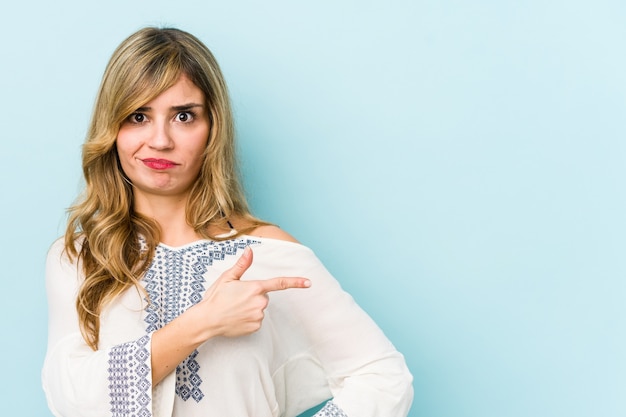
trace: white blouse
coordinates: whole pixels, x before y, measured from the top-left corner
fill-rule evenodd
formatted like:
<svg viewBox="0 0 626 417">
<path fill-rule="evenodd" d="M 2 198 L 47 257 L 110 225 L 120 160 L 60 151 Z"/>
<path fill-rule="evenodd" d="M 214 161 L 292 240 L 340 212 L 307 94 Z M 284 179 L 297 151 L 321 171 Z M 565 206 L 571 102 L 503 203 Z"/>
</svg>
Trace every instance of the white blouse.
<svg viewBox="0 0 626 417">
<path fill-rule="evenodd" d="M 63 250 L 63 240 L 56 240 L 47 256 L 46 277 L 49 311 L 48 349 L 42 372 L 43 386 L 51 412 L 57 417 L 208 417 L 292 417 L 332 397 L 317 416 L 382 417 L 405 417 L 413 399 L 412 377 L 401 355 L 372 320 L 339 285 L 309 248 L 297 243 L 250 236 L 244 236 L 221 242 L 201 241 L 175 248 L 159 244 L 150 268 L 141 280 L 150 298 L 135 288 L 128 289 L 106 308 L 101 315 L 100 345 L 97 351 L 90 350 L 80 334 L 75 302 L 83 274 L 81 265 L 69 261 Z M 206 289 L 238 259 L 246 246 L 250 246 L 254 254 L 253 264 L 241 278 L 254 280 L 282 276 L 302 276 L 311 279 L 312 287 L 272 292 L 261 329 L 252 334 L 236 338 L 214 337 L 200 346 L 154 389 L 151 380 L 151 334 L 201 300 Z"/>
</svg>

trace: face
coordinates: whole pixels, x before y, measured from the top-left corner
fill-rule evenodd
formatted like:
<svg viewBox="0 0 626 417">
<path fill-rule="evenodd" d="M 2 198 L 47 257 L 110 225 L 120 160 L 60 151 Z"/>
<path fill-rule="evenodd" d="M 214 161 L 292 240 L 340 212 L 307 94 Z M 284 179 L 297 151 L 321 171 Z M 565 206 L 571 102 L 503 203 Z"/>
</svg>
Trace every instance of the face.
<svg viewBox="0 0 626 417">
<path fill-rule="evenodd" d="M 122 169 L 133 184 L 136 201 L 156 196 L 185 197 L 199 174 L 203 160 L 203 153 L 207 145 L 210 125 L 203 92 L 183 75 L 174 85 L 146 104 L 138 109 L 125 120 L 118 133 L 116 145 Z"/>
</svg>

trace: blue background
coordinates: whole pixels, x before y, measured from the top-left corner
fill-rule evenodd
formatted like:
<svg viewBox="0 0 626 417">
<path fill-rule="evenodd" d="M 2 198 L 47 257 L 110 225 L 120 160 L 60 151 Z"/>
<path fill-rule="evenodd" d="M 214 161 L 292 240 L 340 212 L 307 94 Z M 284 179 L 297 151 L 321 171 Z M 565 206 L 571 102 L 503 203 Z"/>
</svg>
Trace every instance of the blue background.
<svg viewBox="0 0 626 417">
<path fill-rule="evenodd" d="M 1 9 L 0 121 L 2 140 L 0 227 L 2 231 L 0 311 L 2 366 L 5 383 L 0 395 L 4 416 L 49 416 L 40 386 L 39 374 L 46 344 L 46 304 L 43 281 L 45 250 L 64 229 L 64 212 L 80 189 L 80 151 L 99 81 L 110 54 L 122 39 L 145 24 L 174 25 L 198 35 L 214 52 L 223 67 L 234 101 L 246 185 L 256 214 L 281 226 L 313 249 L 404 354 L 415 377 L 412 417 L 559 416 L 626 417 L 626 257 L 626 194 L 624 189 L 626 146 L 626 4 L 619 0 L 521 1 L 286 1 L 111 1 L 99 3 L 67 0 L 52 2 L 10 2 Z"/>
</svg>

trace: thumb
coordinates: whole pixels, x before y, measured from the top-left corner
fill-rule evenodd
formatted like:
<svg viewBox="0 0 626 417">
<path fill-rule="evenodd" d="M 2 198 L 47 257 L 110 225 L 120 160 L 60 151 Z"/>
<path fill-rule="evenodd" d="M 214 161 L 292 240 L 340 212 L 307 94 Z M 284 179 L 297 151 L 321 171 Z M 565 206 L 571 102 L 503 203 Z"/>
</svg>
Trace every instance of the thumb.
<svg viewBox="0 0 626 417">
<path fill-rule="evenodd" d="M 237 261 L 233 267 L 226 271 L 226 276 L 227 280 L 239 280 L 245 272 L 251 265 L 253 260 L 253 254 L 251 249 L 247 246 L 244 250 L 243 254 Z"/>
</svg>

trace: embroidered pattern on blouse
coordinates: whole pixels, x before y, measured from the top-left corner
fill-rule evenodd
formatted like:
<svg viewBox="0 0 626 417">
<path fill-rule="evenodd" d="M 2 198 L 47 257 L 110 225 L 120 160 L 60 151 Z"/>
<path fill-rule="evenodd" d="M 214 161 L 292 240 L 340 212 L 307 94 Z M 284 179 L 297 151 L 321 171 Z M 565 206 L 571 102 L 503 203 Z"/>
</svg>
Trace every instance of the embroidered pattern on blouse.
<svg viewBox="0 0 626 417">
<path fill-rule="evenodd" d="M 316 413 L 313 417 L 348 417 L 338 406 L 331 401 L 328 401 L 323 408 Z"/>
<path fill-rule="evenodd" d="M 150 337 L 146 335 L 136 341 L 116 346 L 109 352 L 109 385 L 111 412 L 112 417 L 151 417 L 149 389 L 151 391 L 151 382 L 149 378 L 150 366 L 147 362 L 150 358 L 148 347 Z"/>
<path fill-rule="evenodd" d="M 147 333 L 156 331 L 177 317 L 187 309 L 201 301 L 206 288 L 204 275 L 213 262 L 223 260 L 228 256 L 236 255 L 238 251 L 250 245 L 260 242 L 248 239 L 239 239 L 220 242 L 205 242 L 180 249 L 172 249 L 161 246 L 157 247 L 153 261 L 144 278 L 145 287 L 149 297 L 149 302 L 146 312 Z M 198 373 L 201 365 L 195 360 L 199 351 L 195 350 L 182 363 L 177 366 L 176 373 L 177 378 L 175 392 L 184 402 L 191 398 L 198 402 L 203 398 L 204 394 L 200 388 L 202 380 Z"/>
</svg>

